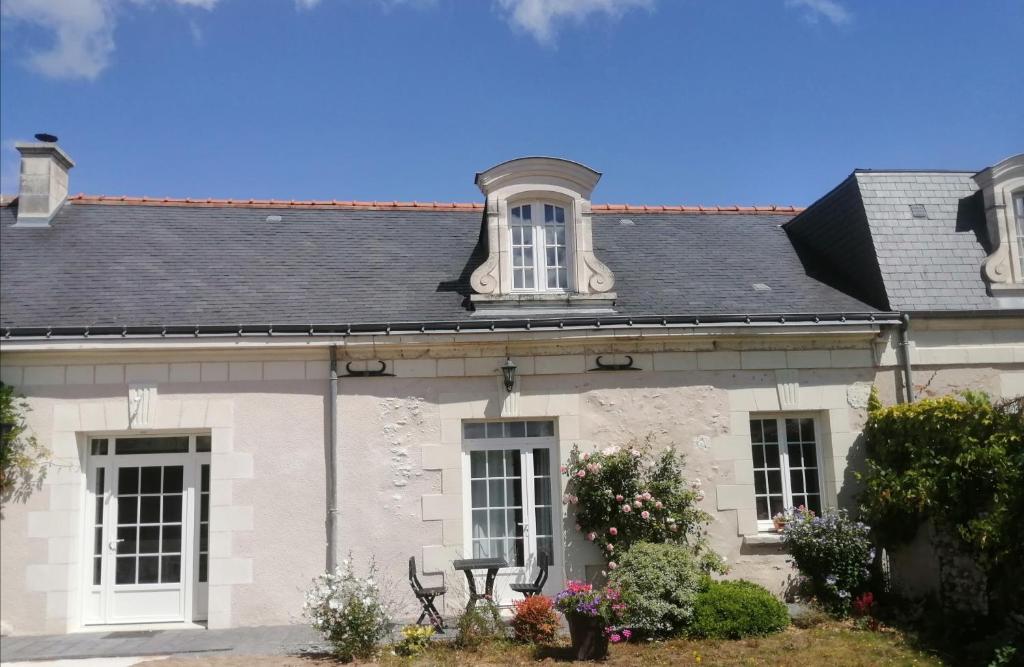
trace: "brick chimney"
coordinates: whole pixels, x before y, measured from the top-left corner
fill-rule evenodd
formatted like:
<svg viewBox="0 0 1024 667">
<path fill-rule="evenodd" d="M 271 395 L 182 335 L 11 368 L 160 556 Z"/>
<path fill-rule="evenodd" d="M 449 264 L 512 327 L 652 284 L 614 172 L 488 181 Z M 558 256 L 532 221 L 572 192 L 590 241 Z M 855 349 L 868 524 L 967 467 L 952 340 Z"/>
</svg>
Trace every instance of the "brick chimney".
<svg viewBox="0 0 1024 667">
<path fill-rule="evenodd" d="M 66 201 L 68 193 L 68 171 L 74 166 L 74 162 L 57 144 L 57 137 L 45 134 L 39 134 L 35 137 L 40 141 L 31 143 L 18 143 L 14 145 L 21 155 L 20 172 L 20 182 L 17 209 L 17 225 L 26 226 L 47 226 Z"/>
</svg>

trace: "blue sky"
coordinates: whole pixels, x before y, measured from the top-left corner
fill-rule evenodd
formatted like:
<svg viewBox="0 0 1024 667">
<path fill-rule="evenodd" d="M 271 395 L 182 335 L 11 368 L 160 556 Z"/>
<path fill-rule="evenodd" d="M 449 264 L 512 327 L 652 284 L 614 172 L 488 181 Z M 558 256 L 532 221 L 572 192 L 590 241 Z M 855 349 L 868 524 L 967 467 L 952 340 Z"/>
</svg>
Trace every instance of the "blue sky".
<svg viewBox="0 0 1024 667">
<path fill-rule="evenodd" d="M 605 173 L 593 198 L 597 203 L 806 204 L 823 194 L 856 167 L 978 169 L 1024 149 L 1024 66 L 1010 26 L 1024 25 L 1024 2 L 791 0 L 48 0 L 4 0 L 0 46 L 0 189 L 16 191 L 17 158 L 12 144 L 40 131 L 55 133 L 78 164 L 71 176 L 73 192 L 194 197 L 479 200 L 472 175 L 497 162 L 520 155 L 543 154 L 574 158 Z"/>
</svg>

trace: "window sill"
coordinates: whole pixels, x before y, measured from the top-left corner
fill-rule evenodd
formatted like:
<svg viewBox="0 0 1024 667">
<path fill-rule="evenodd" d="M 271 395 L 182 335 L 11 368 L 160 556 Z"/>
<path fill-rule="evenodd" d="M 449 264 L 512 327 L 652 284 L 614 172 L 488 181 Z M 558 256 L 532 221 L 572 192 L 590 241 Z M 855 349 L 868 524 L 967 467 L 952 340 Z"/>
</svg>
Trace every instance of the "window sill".
<svg viewBox="0 0 1024 667">
<path fill-rule="evenodd" d="M 743 547 L 749 547 L 780 546 L 784 543 L 782 534 L 774 532 L 760 532 L 756 534 L 743 535 Z"/>
<path fill-rule="evenodd" d="M 528 316 L 532 315 L 549 316 L 565 313 L 577 315 L 588 314 L 614 314 L 615 293 L 584 294 L 558 293 L 540 293 L 515 293 L 502 295 L 474 294 L 470 296 L 474 309 L 474 316 L 482 317 L 505 316 Z"/>
</svg>

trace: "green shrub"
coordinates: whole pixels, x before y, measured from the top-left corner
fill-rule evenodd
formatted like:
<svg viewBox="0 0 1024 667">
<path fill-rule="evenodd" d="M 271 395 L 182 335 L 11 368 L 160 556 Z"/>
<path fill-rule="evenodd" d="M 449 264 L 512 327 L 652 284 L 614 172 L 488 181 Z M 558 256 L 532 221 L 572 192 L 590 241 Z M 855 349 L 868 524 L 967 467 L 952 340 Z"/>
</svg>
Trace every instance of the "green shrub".
<svg viewBox="0 0 1024 667">
<path fill-rule="evenodd" d="M 871 575 L 870 567 L 875 555 L 869 536 L 869 529 L 864 523 L 852 521 L 844 510 L 825 510 L 820 517 L 810 511 L 797 509 L 783 530 L 783 539 L 793 557 L 794 563 L 802 575 L 808 579 L 811 589 L 821 604 L 833 613 L 844 617 L 849 611 L 850 605 L 855 596 L 867 590 Z"/>
<path fill-rule="evenodd" d="M 633 545 L 619 560 L 618 567 L 610 572 L 610 583 L 620 589 L 627 607 L 623 624 L 648 636 L 667 636 L 679 633 L 691 619 L 695 600 L 707 576 L 699 565 L 692 548 L 671 544 L 641 543 Z"/>
<path fill-rule="evenodd" d="M 752 636 L 764 636 L 783 630 L 789 623 L 787 607 L 763 587 L 750 581 L 739 580 L 735 581 L 710 581 L 707 586 L 697 597 L 689 632 L 693 637 L 716 639 L 739 639 Z"/>
<path fill-rule="evenodd" d="M 501 618 L 497 605 L 490 601 L 481 601 L 461 614 L 456 622 L 457 632 L 455 643 L 460 649 L 475 650 L 485 643 L 493 640 L 506 638 L 506 630 Z"/>
<path fill-rule="evenodd" d="M 357 577 L 350 555 L 335 571 L 322 574 L 315 579 L 312 588 L 306 593 L 303 611 L 313 627 L 331 644 L 334 654 L 343 662 L 373 657 L 380 643 L 388 634 L 390 627 L 390 619 L 381 597 L 380 589 L 376 581 L 376 571 L 374 563 L 370 563 L 368 577 Z"/>
<path fill-rule="evenodd" d="M 639 542 L 686 544 L 702 556 L 702 565 L 709 571 L 724 572 L 724 562 L 706 545 L 705 527 L 712 518 L 698 507 L 698 503 L 704 496 L 699 478 L 688 482 L 683 474 L 685 459 L 672 446 L 656 453 L 649 435 L 645 440 L 634 440 L 624 447 L 612 446 L 596 452 L 583 452 L 575 445 L 560 472 L 568 478 L 563 502 L 572 508 L 579 531 L 598 548 L 612 569 L 619 560 L 618 555 Z"/>
</svg>

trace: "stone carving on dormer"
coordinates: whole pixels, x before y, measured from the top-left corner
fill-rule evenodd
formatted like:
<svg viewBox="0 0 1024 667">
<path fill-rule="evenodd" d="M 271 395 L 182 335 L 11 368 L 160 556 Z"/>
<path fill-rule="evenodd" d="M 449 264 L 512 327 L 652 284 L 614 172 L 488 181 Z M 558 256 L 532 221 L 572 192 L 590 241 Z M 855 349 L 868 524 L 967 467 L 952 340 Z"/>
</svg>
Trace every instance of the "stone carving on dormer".
<svg viewBox="0 0 1024 667">
<path fill-rule="evenodd" d="M 555 158 L 529 157 L 504 162 L 477 175 L 476 183 L 486 197 L 486 230 L 487 258 L 471 273 L 470 284 L 475 293 L 470 296 L 475 308 L 490 313 L 503 309 L 519 314 L 531 309 L 564 309 L 611 312 L 615 297 L 613 272 L 595 254 L 592 240 L 591 193 L 601 174 L 579 163 Z"/>
<path fill-rule="evenodd" d="M 1024 194 L 1024 154 L 1018 154 L 980 172 L 973 177 L 981 192 L 985 211 L 987 232 L 994 249 L 982 264 L 982 275 L 989 284 L 989 293 L 995 296 L 1024 296 L 1024 260 L 1017 245 L 1018 225 L 1014 208 L 1014 198 Z"/>
</svg>

